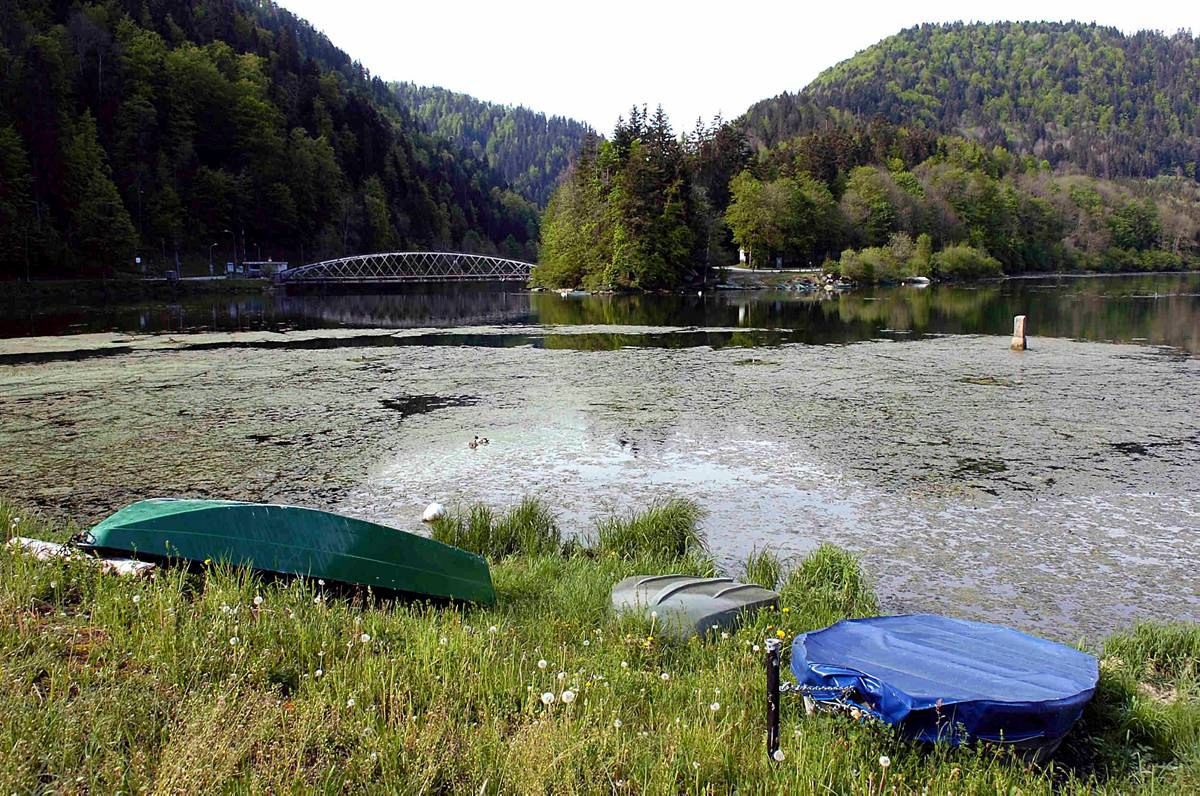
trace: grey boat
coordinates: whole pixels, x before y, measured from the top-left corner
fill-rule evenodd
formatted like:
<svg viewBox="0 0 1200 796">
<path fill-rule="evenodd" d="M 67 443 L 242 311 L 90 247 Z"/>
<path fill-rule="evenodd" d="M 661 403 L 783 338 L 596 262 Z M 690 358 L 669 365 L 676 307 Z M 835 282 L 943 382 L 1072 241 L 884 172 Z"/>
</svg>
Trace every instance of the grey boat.
<svg viewBox="0 0 1200 796">
<path fill-rule="evenodd" d="M 706 578 L 683 575 L 658 575 L 654 576 L 633 576 L 616 583 L 612 590 L 612 606 L 618 614 L 635 614 L 654 621 L 661 635 L 684 639 L 693 635 L 703 635 L 714 630 L 733 630 L 750 614 L 765 608 L 778 608 L 780 594 L 758 585 L 739 583 L 730 578 Z"/>
</svg>

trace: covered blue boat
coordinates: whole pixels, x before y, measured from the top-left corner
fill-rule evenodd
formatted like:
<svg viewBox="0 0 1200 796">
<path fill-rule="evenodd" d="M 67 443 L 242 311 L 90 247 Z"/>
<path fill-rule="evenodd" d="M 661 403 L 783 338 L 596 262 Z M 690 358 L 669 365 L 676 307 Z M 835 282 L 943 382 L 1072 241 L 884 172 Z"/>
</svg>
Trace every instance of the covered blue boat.
<svg viewBox="0 0 1200 796">
<path fill-rule="evenodd" d="M 830 627 L 795 637 L 791 664 L 794 675 L 816 701 L 845 701 L 847 692 L 853 705 L 898 728 L 911 738 L 957 744 L 972 739 L 1009 743 L 1044 754 L 1054 751 L 1094 694 L 1098 679 L 1098 661 L 1092 656 L 1061 644 L 1042 639 L 1003 626 L 930 615 L 915 614 L 842 621 Z"/>
</svg>

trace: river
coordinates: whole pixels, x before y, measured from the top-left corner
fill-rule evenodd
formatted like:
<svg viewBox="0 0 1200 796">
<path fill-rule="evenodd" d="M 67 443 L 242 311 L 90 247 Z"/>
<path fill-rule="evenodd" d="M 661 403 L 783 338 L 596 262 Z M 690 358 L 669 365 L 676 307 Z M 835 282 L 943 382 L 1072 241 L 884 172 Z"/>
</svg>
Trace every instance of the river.
<svg viewBox="0 0 1200 796">
<path fill-rule="evenodd" d="M 597 517 L 674 493 L 695 498 L 710 512 L 704 524 L 714 555 L 731 572 L 752 549 L 770 548 L 792 558 L 827 540 L 860 554 L 887 611 L 934 611 L 1004 622 L 1055 638 L 1092 640 L 1138 619 L 1200 618 L 1200 275 L 1018 280 L 971 286 L 899 287 L 829 296 L 777 291 L 723 292 L 686 296 L 562 297 L 489 286 L 425 287 L 383 295 L 262 294 L 136 305 L 26 308 L 0 316 L 0 494 L 58 516 L 90 522 L 128 501 L 160 494 L 298 502 L 415 530 L 427 501 L 511 503 L 531 492 L 558 508 L 566 531 L 586 537 Z M 1013 314 L 1029 315 L 1030 351 L 1008 351 Z M 490 437 L 491 445 L 471 451 L 465 443 L 476 433 Z"/>
</svg>

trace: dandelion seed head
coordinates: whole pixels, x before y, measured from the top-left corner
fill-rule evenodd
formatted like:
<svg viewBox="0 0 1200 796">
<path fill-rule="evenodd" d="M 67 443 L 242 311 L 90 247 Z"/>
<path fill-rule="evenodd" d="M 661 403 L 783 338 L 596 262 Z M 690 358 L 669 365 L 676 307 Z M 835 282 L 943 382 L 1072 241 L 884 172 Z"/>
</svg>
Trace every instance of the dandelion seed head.
<svg viewBox="0 0 1200 796">
<path fill-rule="evenodd" d="M 356 702 L 356 700 L 352 697 L 347 700 L 346 705 L 349 709 L 355 706 Z"/>
<path fill-rule="evenodd" d="M 619 719 L 615 719 L 613 723 L 614 728 L 619 730 L 622 726 L 622 721 Z"/>
<path fill-rule="evenodd" d="M 318 579 L 318 585 L 320 586 L 324 586 L 326 585 L 324 579 Z"/>
<path fill-rule="evenodd" d="M 572 691 L 568 689 L 563 691 L 561 695 L 561 699 L 564 704 L 570 704 L 575 700 L 576 694 Z"/>
<path fill-rule="evenodd" d="M 133 595 L 132 598 L 132 602 L 135 604 L 140 603 L 141 598 L 140 595 Z"/>
<path fill-rule="evenodd" d="M 721 638 L 724 639 L 729 639 L 731 635 L 727 632 L 722 632 L 721 634 Z"/>
<path fill-rule="evenodd" d="M 498 626 L 494 625 L 493 625 L 488 628 L 488 632 L 491 634 L 494 634 L 498 632 Z"/>
<path fill-rule="evenodd" d="M 662 672 L 660 675 L 661 680 L 665 682 L 670 680 L 670 674 L 666 672 Z"/>
<path fill-rule="evenodd" d="M 586 639 L 584 639 L 582 643 L 584 647 L 586 647 L 590 646 L 590 640 Z"/>
<path fill-rule="evenodd" d="M 657 619 L 658 615 L 657 611 L 652 611 L 651 614 L 651 618 L 653 619 Z"/>
<path fill-rule="evenodd" d="M 238 637 L 234 636 L 229 639 L 229 644 L 232 646 L 236 646 L 239 642 L 240 641 Z"/>
<path fill-rule="evenodd" d="M 439 639 L 439 644 L 443 646 L 444 646 L 448 644 L 448 638 L 444 636 Z"/>
<path fill-rule="evenodd" d="M 56 589 L 58 584 L 57 583 L 57 582 L 52 580 L 49 585 L 51 589 Z"/>
<path fill-rule="evenodd" d="M 891 762 L 889 757 L 885 755 L 879 757 L 879 764 L 881 767 L 886 769 L 890 766 Z"/>
<path fill-rule="evenodd" d="M 621 661 L 621 665 L 620 663 L 622 669 L 628 669 L 629 665 L 627 661 Z"/>
<path fill-rule="evenodd" d="M 557 675 L 557 679 L 560 681 L 564 680 L 567 674 L 563 671 L 559 671 Z"/>
<path fill-rule="evenodd" d="M 712 702 L 709 707 L 711 712 L 715 712 L 719 711 L 721 706 L 719 702 Z"/>
<path fill-rule="evenodd" d="M 761 648 L 758 644 L 754 644 L 752 647 L 752 651 L 757 653 L 758 652 L 759 652 Z"/>
<path fill-rule="evenodd" d="M 550 706 L 555 700 L 555 695 L 551 692 L 547 691 L 542 693 L 541 698 L 541 702 L 545 705 Z"/>
<path fill-rule="evenodd" d="M 318 679 L 324 675 L 323 669 L 317 668 L 314 673 L 314 678 L 318 678 Z"/>
<path fill-rule="evenodd" d="M 256 607 L 262 605 L 265 599 L 260 595 L 256 595 L 253 599 L 253 603 Z"/>
<path fill-rule="evenodd" d="M 782 749 L 776 749 L 772 755 L 773 759 L 777 762 L 783 762 L 785 758 L 785 755 Z"/>
<path fill-rule="evenodd" d="M 545 670 L 548 666 L 548 662 L 544 659 L 540 659 L 537 663 L 537 667 L 541 670 Z"/>
</svg>

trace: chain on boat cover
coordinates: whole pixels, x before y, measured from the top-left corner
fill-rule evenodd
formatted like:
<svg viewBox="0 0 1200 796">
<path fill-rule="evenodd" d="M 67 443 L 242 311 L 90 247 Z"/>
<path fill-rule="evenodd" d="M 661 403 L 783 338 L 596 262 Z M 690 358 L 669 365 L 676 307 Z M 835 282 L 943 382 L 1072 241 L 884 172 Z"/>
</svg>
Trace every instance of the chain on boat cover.
<svg viewBox="0 0 1200 796">
<path fill-rule="evenodd" d="M 883 721 L 899 726 L 907 735 L 924 740 L 957 743 L 973 738 L 1039 747 L 1055 747 L 1081 714 L 1096 689 L 1099 668 L 1094 656 L 1002 626 L 931 615 L 901 615 L 842 621 L 825 629 L 796 636 L 792 649 L 792 671 L 801 685 L 839 689 L 854 688 L 853 701 Z"/>
</svg>

